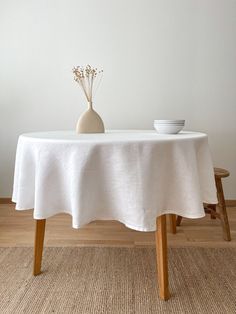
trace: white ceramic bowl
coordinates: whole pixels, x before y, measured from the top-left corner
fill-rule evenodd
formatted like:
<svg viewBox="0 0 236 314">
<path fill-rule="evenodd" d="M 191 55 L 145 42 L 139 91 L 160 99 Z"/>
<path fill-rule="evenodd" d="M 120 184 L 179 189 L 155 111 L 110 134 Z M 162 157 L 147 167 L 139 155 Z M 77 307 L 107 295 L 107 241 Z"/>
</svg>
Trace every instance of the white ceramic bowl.
<svg viewBox="0 0 236 314">
<path fill-rule="evenodd" d="M 154 120 L 154 123 L 163 124 L 185 124 L 185 120 Z"/>
<path fill-rule="evenodd" d="M 185 120 L 154 120 L 154 127 L 158 133 L 163 134 L 176 134 L 180 132 L 184 127 L 185 123 Z"/>
<path fill-rule="evenodd" d="M 159 134 L 176 134 L 180 132 L 184 127 L 184 125 L 158 125 L 154 124 L 154 127 Z"/>
<path fill-rule="evenodd" d="M 175 123 L 171 124 L 159 123 L 154 123 L 154 125 L 159 126 L 184 126 L 184 124 L 176 124 L 178 123 L 174 124 Z"/>
<path fill-rule="evenodd" d="M 182 120 L 154 120 L 154 122 L 163 123 L 183 123 L 186 121 Z"/>
</svg>

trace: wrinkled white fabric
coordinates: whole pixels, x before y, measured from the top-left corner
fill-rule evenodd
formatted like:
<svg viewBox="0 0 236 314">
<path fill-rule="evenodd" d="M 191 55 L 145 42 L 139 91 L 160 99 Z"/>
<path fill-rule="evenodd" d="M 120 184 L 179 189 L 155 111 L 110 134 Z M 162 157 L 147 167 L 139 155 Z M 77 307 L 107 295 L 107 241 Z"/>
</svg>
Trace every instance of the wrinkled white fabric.
<svg viewBox="0 0 236 314">
<path fill-rule="evenodd" d="M 191 218 L 199 218 L 205 216 L 202 202 L 217 203 L 212 161 L 209 149 L 207 135 L 201 133 L 185 132 L 175 135 L 161 135 L 153 131 L 108 131 L 104 134 L 83 134 L 79 135 L 72 131 L 51 132 L 24 134 L 20 136 L 17 147 L 13 195 L 12 199 L 16 204 L 16 209 L 21 210 L 34 208 L 34 219 L 44 219 L 59 213 L 66 213 L 71 214 L 74 228 L 78 228 L 94 220 L 118 220 L 130 228 L 142 231 L 154 231 L 156 227 L 156 217 L 165 213 L 172 213 Z"/>
</svg>

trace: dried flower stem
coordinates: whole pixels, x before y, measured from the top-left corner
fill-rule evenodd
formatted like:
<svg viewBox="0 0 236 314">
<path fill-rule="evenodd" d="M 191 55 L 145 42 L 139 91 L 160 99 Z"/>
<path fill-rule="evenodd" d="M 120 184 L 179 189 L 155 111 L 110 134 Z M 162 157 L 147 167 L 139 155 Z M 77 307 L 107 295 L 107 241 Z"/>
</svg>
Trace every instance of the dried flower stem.
<svg viewBox="0 0 236 314">
<path fill-rule="evenodd" d="M 93 68 L 89 65 L 88 64 L 85 68 L 78 66 L 73 69 L 73 72 L 75 76 L 74 78 L 77 83 L 78 81 L 78 83 L 83 91 L 88 102 L 91 103 L 92 103 L 93 97 L 93 91 L 95 78 L 101 73 L 104 71 L 100 70 L 102 71 L 97 71 L 97 68 Z M 100 83 L 101 79 L 99 82 Z"/>
</svg>

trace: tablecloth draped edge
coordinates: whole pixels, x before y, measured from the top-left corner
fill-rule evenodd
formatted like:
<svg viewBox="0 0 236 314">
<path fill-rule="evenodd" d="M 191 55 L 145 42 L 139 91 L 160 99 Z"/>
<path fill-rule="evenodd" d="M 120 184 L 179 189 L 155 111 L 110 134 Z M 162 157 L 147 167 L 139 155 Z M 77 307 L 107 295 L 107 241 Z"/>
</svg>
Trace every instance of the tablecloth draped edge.
<svg viewBox="0 0 236 314">
<path fill-rule="evenodd" d="M 134 225 L 133 224 L 128 222 L 121 219 L 118 219 L 114 217 L 94 217 L 80 224 L 75 223 L 73 220 L 74 218 L 72 213 L 68 211 L 58 211 L 58 212 L 47 215 L 40 216 L 33 213 L 33 218 L 36 220 L 48 219 L 58 214 L 69 214 L 72 218 L 72 227 L 75 229 L 79 229 L 92 222 L 98 220 L 105 220 L 103 221 L 111 220 L 118 221 L 123 224 L 127 227 L 133 230 L 144 232 L 151 232 L 156 231 L 156 222 L 154 222 L 154 224 L 149 227 L 145 227 Z M 156 218 L 160 216 L 166 214 L 164 215 L 172 214 L 181 216 L 185 218 L 192 219 L 199 219 L 205 217 L 205 213 L 203 208 L 201 215 L 199 212 L 197 213 L 188 214 L 184 213 L 180 210 L 166 210 L 158 214 Z M 29 208 L 22 208 L 17 206 L 17 201 L 14 199 L 12 199 L 12 202 L 16 203 L 15 211 L 16 210 L 20 211 L 27 210 L 33 210 L 33 207 Z M 206 202 L 204 203 L 210 203 L 208 202 L 210 201 Z M 214 203 L 216 202 L 212 203 L 210 204 L 216 204 Z"/>
</svg>

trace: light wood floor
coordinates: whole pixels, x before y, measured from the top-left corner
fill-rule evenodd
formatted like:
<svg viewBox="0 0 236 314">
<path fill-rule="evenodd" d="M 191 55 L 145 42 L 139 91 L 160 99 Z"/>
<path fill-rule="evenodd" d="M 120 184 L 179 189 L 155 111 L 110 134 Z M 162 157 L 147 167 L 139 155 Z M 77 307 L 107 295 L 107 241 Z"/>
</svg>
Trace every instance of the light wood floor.
<svg viewBox="0 0 236 314">
<path fill-rule="evenodd" d="M 72 229 L 71 224 L 71 216 L 62 214 L 51 218 L 47 219 L 46 230 L 45 246 L 113 246 L 132 247 L 155 246 L 154 232 L 138 232 L 127 228 L 121 223 L 114 221 L 95 221 L 78 230 Z M 231 230 L 232 242 L 227 242 L 222 239 L 222 232 L 219 220 L 211 220 L 209 216 L 201 219 L 183 219 L 181 226 L 177 228 L 177 233 L 175 235 L 168 233 L 168 244 L 170 247 L 183 246 L 221 247 L 236 247 L 236 207 L 229 207 L 228 212 Z M 34 222 L 31 210 L 25 211 L 14 211 L 14 205 L 6 204 L 0 204 L 0 247 L 33 246 L 34 238 Z"/>
</svg>

